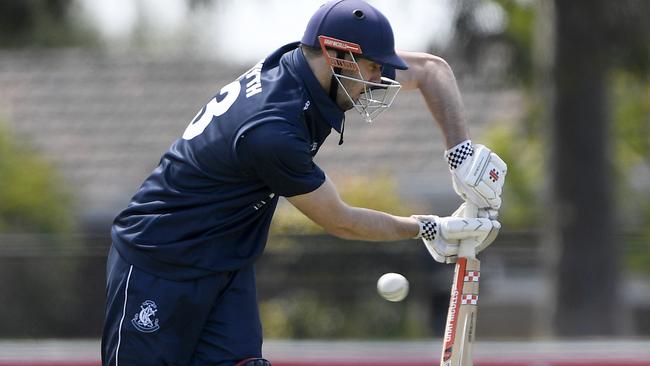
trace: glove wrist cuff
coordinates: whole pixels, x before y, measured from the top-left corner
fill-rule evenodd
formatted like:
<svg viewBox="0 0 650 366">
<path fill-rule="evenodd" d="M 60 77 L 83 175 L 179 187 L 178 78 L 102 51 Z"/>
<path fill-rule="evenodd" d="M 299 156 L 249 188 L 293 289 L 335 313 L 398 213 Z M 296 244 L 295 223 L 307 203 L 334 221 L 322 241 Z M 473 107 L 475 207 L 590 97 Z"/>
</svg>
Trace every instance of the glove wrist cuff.
<svg viewBox="0 0 650 366">
<path fill-rule="evenodd" d="M 460 166 L 467 158 L 473 155 L 474 149 L 470 139 L 464 141 L 445 151 L 444 156 L 449 166 L 450 170 L 453 170 Z"/>
<path fill-rule="evenodd" d="M 431 241 L 435 240 L 439 230 L 437 222 L 437 216 L 432 216 L 433 220 L 420 217 L 416 215 L 412 215 L 411 217 L 416 219 L 419 225 L 419 230 L 418 235 L 413 239 L 423 239 Z"/>
</svg>

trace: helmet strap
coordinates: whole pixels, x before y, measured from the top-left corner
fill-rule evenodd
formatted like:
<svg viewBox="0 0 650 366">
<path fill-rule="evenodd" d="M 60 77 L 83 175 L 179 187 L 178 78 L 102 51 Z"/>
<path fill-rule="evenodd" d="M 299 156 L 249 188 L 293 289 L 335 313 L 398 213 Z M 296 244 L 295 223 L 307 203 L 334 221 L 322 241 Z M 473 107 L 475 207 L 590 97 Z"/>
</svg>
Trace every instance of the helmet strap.
<svg viewBox="0 0 650 366">
<path fill-rule="evenodd" d="M 342 145 L 344 142 L 343 138 L 345 126 L 345 114 L 343 117 L 341 131 L 340 138 L 338 144 L 338 145 Z"/>
</svg>

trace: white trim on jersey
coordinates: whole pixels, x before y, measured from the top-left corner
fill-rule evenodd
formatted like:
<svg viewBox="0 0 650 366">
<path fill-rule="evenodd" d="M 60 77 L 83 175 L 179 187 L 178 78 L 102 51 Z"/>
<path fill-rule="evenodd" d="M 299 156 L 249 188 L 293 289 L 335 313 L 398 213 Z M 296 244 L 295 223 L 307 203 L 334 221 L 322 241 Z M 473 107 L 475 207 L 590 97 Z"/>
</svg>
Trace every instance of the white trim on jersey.
<svg viewBox="0 0 650 366">
<path fill-rule="evenodd" d="M 118 366 L 119 350 L 121 342 L 121 335 L 122 327 L 126 312 L 127 301 L 128 297 L 128 290 L 130 279 L 132 273 L 133 265 L 131 265 L 129 271 L 126 282 L 125 286 L 124 295 L 125 297 L 123 307 L 123 313 L 120 322 L 118 330 L 118 340 L 115 357 L 115 366 Z"/>
</svg>

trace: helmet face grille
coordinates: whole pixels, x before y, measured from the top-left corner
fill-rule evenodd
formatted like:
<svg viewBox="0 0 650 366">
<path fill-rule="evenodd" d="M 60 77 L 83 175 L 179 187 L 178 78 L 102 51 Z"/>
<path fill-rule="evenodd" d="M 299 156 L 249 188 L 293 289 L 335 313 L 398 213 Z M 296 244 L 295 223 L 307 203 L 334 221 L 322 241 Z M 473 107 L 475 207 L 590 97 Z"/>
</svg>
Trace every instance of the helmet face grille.
<svg viewBox="0 0 650 366">
<path fill-rule="evenodd" d="M 392 104 L 402 86 L 396 81 L 382 76 L 382 83 L 377 83 L 364 80 L 360 74 L 359 78 L 355 78 L 338 74 L 334 74 L 340 86 L 348 98 L 352 103 L 353 108 L 357 111 L 366 122 L 371 123 L 375 121 L 378 116 L 389 108 Z M 355 101 L 342 84 L 341 79 L 347 79 L 364 84 L 364 92 Z"/>
<path fill-rule="evenodd" d="M 383 76 L 380 83 L 365 80 L 361 72 L 355 56 L 361 56 L 363 53 L 359 45 L 330 37 L 323 36 L 319 36 L 320 45 L 324 56 L 339 86 L 350 101 L 353 108 L 359 112 L 366 122 L 372 123 L 376 117 L 391 106 L 397 94 L 402 86 L 396 81 Z M 352 97 L 342 82 L 342 78 L 363 84 L 363 91 L 357 100 Z M 333 57 L 328 53 L 328 49 L 335 49 L 341 53 L 346 52 L 351 59 L 347 60 L 339 57 Z M 348 76 L 340 73 L 343 70 L 351 71 L 354 76 Z"/>
</svg>

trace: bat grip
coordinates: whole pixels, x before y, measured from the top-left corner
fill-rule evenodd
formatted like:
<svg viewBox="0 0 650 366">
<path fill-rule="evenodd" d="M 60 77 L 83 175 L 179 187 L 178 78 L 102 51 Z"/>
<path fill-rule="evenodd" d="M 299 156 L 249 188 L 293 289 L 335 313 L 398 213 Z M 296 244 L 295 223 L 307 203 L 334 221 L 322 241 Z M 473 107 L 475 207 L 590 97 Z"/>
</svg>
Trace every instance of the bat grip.
<svg viewBox="0 0 650 366">
<path fill-rule="evenodd" d="M 458 256 L 472 259 L 476 258 L 475 248 L 478 243 L 474 240 L 462 240 L 459 247 L 459 252 Z M 478 208 L 475 204 L 468 202 L 465 203 L 464 218 L 474 218 L 478 217 Z"/>
</svg>

